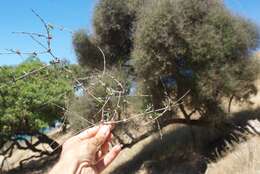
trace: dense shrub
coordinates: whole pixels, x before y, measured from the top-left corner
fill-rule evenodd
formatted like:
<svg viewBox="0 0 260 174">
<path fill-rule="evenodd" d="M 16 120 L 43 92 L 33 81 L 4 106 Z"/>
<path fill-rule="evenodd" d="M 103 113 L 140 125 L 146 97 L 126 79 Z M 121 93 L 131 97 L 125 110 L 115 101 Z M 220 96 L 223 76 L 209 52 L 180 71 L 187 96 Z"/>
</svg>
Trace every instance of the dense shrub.
<svg viewBox="0 0 260 174">
<path fill-rule="evenodd" d="M 82 64 L 90 65 L 99 65 L 98 59 L 95 59 L 100 56 L 95 47 L 98 46 L 103 50 L 106 56 L 107 65 L 114 65 L 120 63 L 125 63 L 129 58 L 131 49 L 133 45 L 132 36 L 135 29 L 135 23 L 137 14 L 141 11 L 142 7 L 146 4 L 147 0 L 100 0 L 95 9 L 93 22 L 94 26 L 94 32 L 92 38 L 91 38 L 81 31 L 76 33 L 74 37 L 74 42 L 75 50 L 79 59 Z"/>
<path fill-rule="evenodd" d="M 109 62 L 113 63 L 127 59 L 130 51 L 131 45 L 131 33 L 133 18 L 133 13 L 132 15 L 127 6 L 127 2 L 122 0 L 103 0 L 98 3 L 94 15 L 94 25 L 96 37 L 99 44 L 107 55 Z"/>
<path fill-rule="evenodd" d="M 134 37 L 134 49 L 132 54 L 135 64 L 135 68 L 139 76 L 144 79 L 148 90 L 155 96 L 159 96 L 163 94 L 164 87 L 163 79 L 172 79 L 174 85 L 171 89 L 167 89 L 175 99 L 180 98 L 186 91 L 191 90 L 185 104 L 190 107 L 199 111 L 202 117 L 225 115 L 220 105 L 220 100 L 222 96 L 229 97 L 233 96 L 240 98 L 251 92 L 255 92 L 255 87 L 253 83 L 256 77 L 258 67 L 254 59 L 250 59 L 251 53 L 257 48 L 259 37 L 256 26 L 249 21 L 241 17 L 230 13 L 224 6 L 222 2 L 215 0 L 210 1 L 204 0 L 164 0 L 152 3 L 144 8 L 138 18 L 136 31 Z M 180 108 L 184 113 L 188 117 L 184 107 L 180 104 Z M 161 102 L 163 98 L 156 98 L 156 103 Z"/>
<path fill-rule="evenodd" d="M 103 68 L 103 58 L 102 54 L 95 43 L 94 39 L 83 30 L 78 30 L 74 35 L 73 40 L 73 44 L 76 54 L 78 61 L 81 65 L 89 67 L 91 69 L 96 68 L 100 69 Z"/>
</svg>

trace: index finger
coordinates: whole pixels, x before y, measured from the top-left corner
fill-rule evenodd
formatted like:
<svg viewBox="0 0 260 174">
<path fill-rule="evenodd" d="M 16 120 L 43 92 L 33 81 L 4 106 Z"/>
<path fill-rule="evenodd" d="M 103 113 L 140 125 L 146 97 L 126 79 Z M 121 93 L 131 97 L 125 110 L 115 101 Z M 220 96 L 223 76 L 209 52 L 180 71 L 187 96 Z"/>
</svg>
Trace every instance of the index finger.
<svg viewBox="0 0 260 174">
<path fill-rule="evenodd" d="M 96 134 L 92 139 L 91 137 L 91 143 L 92 143 L 98 148 L 103 145 L 108 138 L 110 134 L 112 126 L 111 128 L 111 125 L 102 125 Z"/>
<path fill-rule="evenodd" d="M 90 128 L 86 130 L 85 130 L 77 135 L 78 138 L 82 140 L 94 137 L 97 133 L 100 128 L 100 126 L 95 126 L 91 128 Z"/>
</svg>

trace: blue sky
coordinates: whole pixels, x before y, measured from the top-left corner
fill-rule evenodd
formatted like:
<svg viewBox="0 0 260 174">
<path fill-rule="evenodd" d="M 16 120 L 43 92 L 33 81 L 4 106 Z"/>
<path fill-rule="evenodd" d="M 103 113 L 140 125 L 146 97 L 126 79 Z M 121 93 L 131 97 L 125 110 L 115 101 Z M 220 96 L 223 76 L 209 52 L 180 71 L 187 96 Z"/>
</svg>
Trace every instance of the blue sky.
<svg viewBox="0 0 260 174">
<path fill-rule="evenodd" d="M 259 25 L 260 25 L 260 15 L 259 11 L 260 7 L 260 0 L 224 0 L 226 6 L 234 12 L 241 15 L 246 17 L 250 19 Z"/>
<path fill-rule="evenodd" d="M 38 32 L 43 33 L 44 29 L 38 19 L 33 14 L 29 9 L 34 9 L 49 23 L 57 25 L 61 25 L 74 31 L 83 28 L 89 31 L 91 31 L 93 9 L 97 0 L 24 0 L 2 0 L 0 3 L 0 20 L 1 24 L 0 31 L 0 52 L 5 52 L 4 49 L 18 49 L 25 52 L 36 50 L 39 50 L 39 46 L 32 41 L 27 37 L 11 34 L 15 31 Z M 225 4 L 233 11 L 252 20 L 260 26 L 260 13 L 258 12 L 260 7 L 260 0 L 225 0 Z M 55 31 L 53 34 L 54 37 L 53 42 L 53 49 L 56 55 L 62 58 L 66 58 L 74 63 L 76 60 L 71 43 L 71 34 L 67 32 L 61 32 Z M 0 65 L 12 65 L 20 63 L 23 59 L 15 55 L 0 55 Z M 41 59 L 46 62 L 50 60 L 50 58 L 42 55 Z"/>
<path fill-rule="evenodd" d="M 97 0 L 0 0 L 0 21 L 1 25 L 0 30 L 0 52 L 5 52 L 4 49 L 18 49 L 22 51 L 26 52 L 34 50 L 39 50 L 39 46 L 33 42 L 30 38 L 25 36 L 12 34 L 12 32 L 18 31 L 35 32 L 44 33 L 44 29 L 41 23 L 30 10 L 33 9 L 42 17 L 49 23 L 57 25 L 61 25 L 74 31 L 83 28 L 91 31 L 91 22 L 93 11 L 96 1 Z M 63 32 L 55 31 L 53 34 L 53 49 L 56 55 L 62 58 L 68 58 L 71 62 L 75 62 L 75 58 L 71 43 L 71 34 L 68 32 Z M 6 64 L 11 65 L 19 63 L 23 60 L 21 57 L 14 55 L 0 55 L 0 65 Z M 41 59 L 47 62 L 52 58 L 46 56 L 42 56 Z"/>
</svg>

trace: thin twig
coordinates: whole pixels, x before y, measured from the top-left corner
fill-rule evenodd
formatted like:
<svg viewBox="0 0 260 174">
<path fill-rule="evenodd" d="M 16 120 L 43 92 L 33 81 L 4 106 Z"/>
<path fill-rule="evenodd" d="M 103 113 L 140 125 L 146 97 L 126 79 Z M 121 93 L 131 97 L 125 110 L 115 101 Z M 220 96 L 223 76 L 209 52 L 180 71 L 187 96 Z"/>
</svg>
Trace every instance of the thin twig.
<svg viewBox="0 0 260 174">
<path fill-rule="evenodd" d="M 104 76 L 106 72 L 106 59 L 105 55 L 103 51 L 100 47 L 97 47 L 101 53 L 103 57 L 103 71 L 102 76 Z"/>
</svg>

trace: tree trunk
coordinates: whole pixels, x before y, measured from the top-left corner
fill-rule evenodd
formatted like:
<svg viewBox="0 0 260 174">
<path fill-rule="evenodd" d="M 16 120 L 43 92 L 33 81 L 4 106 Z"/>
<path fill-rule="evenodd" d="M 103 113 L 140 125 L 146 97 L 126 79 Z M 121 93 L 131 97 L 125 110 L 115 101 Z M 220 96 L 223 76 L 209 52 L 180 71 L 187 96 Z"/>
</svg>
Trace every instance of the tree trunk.
<svg viewBox="0 0 260 174">
<path fill-rule="evenodd" d="M 45 143 L 49 145 L 53 150 L 52 154 L 53 153 L 60 153 L 62 149 L 62 147 L 58 142 L 53 139 L 52 139 L 46 135 L 42 133 L 39 132 L 38 131 L 36 136 L 41 143 Z"/>
<path fill-rule="evenodd" d="M 231 113 L 231 105 L 234 98 L 234 95 L 232 95 L 229 100 L 228 109 L 228 113 Z"/>
<path fill-rule="evenodd" d="M 152 102 L 154 106 L 154 109 L 159 109 L 163 107 L 163 100 L 165 99 L 164 88 L 162 83 L 159 79 L 157 82 L 150 82 L 153 83 L 149 85 L 150 87 L 150 92 L 152 95 Z"/>
</svg>

